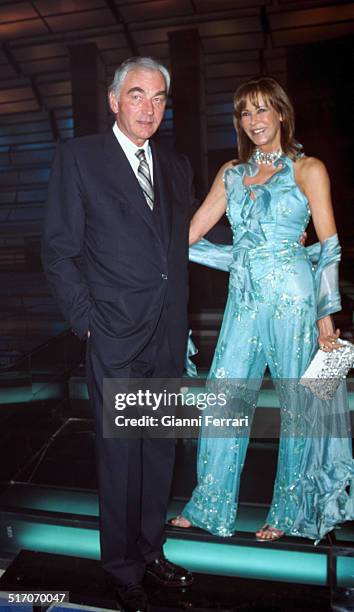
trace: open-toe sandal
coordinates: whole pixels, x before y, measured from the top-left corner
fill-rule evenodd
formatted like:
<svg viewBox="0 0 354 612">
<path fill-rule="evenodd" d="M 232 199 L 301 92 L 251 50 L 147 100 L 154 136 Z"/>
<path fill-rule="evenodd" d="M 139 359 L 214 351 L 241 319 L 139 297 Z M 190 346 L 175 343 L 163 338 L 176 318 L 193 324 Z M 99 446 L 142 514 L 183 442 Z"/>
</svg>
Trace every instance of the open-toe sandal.
<svg viewBox="0 0 354 612">
<path fill-rule="evenodd" d="M 268 524 L 265 524 L 260 530 L 256 532 L 256 539 L 257 541 L 262 542 L 272 542 L 281 538 L 284 534 L 285 533 Z M 266 536 L 264 537 L 260 536 L 262 535 L 257 535 L 258 534 L 263 534 Z"/>
<path fill-rule="evenodd" d="M 168 520 L 167 522 L 170 526 L 183 529 L 187 529 L 192 527 L 192 523 L 187 519 L 181 515 L 177 515 L 177 516 Z"/>
</svg>

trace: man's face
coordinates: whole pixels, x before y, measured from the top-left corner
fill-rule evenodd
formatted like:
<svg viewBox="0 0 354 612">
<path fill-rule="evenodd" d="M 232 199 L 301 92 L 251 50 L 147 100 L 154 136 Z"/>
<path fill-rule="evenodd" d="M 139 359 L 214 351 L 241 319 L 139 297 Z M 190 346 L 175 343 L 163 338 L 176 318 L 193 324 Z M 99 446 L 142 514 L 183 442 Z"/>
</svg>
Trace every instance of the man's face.
<svg viewBox="0 0 354 612">
<path fill-rule="evenodd" d="M 164 78 L 160 71 L 138 69 L 129 71 L 123 83 L 121 90 L 117 99 L 113 92 L 110 93 L 109 98 L 111 108 L 116 117 L 116 121 L 119 128 L 127 137 L 139 147 L 156 132 L 162 120 L 166 104 L 167 96 L 166 86 Z"/>
</svg>

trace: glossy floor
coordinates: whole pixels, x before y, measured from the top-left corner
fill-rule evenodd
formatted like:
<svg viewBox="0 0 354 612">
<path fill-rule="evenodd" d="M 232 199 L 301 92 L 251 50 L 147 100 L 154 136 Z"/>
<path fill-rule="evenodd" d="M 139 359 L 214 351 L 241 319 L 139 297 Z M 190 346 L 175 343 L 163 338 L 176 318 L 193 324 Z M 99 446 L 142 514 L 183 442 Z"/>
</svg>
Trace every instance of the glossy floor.
<svg viewBox="0 0 354 612">
<path fill-rule="evenodd" d="M 220 612 L 264 610 L 278 612 L 292 611 L 311 612 L 326 612 L 330 610 L 331 594 L 329 589 L 325 587 L 303 586 L 261 581 L 196 574 L 194 584 L 189 589 L 181 590 L 156 588 L 146 585 L 149 599 L 152 606 L 152 612 L 171 612 L 179 610 L 191 610 L 198 612 L 217 610 Z M 111 609 L 116 607 L 113 588 L 109 587 L 98 562 L 90 560 L 58 555 L 50 555 L 23 551 L 17 557 L 0 580 L 0 591 L 6 592 L 12 589 L 20 590 L 69 591 L 70 602 L 83 605 Z M 332 593 L 332 597 L 337 597 L 339 593 Z"/>
</svg>

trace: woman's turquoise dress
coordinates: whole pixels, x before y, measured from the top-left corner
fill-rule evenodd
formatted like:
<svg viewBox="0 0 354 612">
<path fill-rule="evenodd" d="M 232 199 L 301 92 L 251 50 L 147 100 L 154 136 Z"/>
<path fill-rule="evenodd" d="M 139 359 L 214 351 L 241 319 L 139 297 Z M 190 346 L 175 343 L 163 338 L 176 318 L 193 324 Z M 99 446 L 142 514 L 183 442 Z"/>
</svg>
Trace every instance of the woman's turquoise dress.
<svg viewBox="0 0 354 612">
<path fill-rule="evenodd" d="M 227 198 L 227 214 L 233 233 L 233 245 L 214 245 L 203 239 L 191 248 L 190 260 L 230 272 L 229 292 L 221 329 L 207 383 L 209 390 L 228 391 L 227 415 L 249 416 L 249 428 L 239 427 L 234 437 L 215 437 L 215 431 L 203 427 L 199 441 L 198 458 L 198 483 L 182 514 L 195 525 L 220 536 L 231 536 L 235 531 L 240 478 L 247 450 L 250 428 L 260 386 L 267 366 L 277 390 L 281 407 L 281 430 L 275 486 L 267 522 L 288 534 L 320 539 L 338 523 L 354 518 L 354 488 L 351 483 L 354 476 L 348 406 L 345 384 L 341 384 L 332 401 L 320 401 L 298 383 L 318 348 L 316 319 L 340 310 L 340 298 L 336 286 L 337 265 L 341 254 L 337 236 L 307 249 L 300 245 L 299 238 L 308 225 L 310 214 L 308 200 L 295 182 L 293 161 L 283 154 L 277 163 L 277 172 L 264 183 L 245 186 L 244 176 L 256 176 L 258 168 L 254 161 L 229 168 L 225 171 L 224 180 Z"/>
</svg>

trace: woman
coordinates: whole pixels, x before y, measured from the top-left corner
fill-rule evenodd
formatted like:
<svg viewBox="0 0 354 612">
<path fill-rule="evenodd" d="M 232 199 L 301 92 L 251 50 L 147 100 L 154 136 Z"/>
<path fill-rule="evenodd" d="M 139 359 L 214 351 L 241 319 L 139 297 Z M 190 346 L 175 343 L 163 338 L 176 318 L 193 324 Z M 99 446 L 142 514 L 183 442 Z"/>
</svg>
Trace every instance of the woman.
<svg viewBox="0 0 354 612">
<path fill-rule="evenodd" d="M 239 160 L 226 163 L 220 170 L 205 201 L 193 217 L 190 230 L 191 260 L 230 272 L 229 293 L 223 321 L 208 380 L 209 387 L 229 390 L 229 414 L 248 415 L 251 422 L 265 368 L 269 368 L 280 398 L 282 420 L 277 472 L 273 498 L 266 524 L 255 534 L 260 541 L 272 541 L 286 534 L 320 539 L 340 522 L 354 518 L 352 493 L 348 487 L 354 474 L 350 434 L 318 435 L 316 427 L 323 431 L 323 422 L 347 427 L 348 417 L 345 389 L 341 386 L 332 402 L 321 402 L 297 384 L 311 361 L 319 345 L 325 352 L 338 349 L 339 330 L 334 330 L 330 314 L 341 309 L 336 280 L 336 268 L 341 255 L 331 201 L 329 179 L 324 164 L 317 159 L 305 156 L 294 138 L 294 112 L 288 97 L 280 85 L 272 78 L 260 77 L 242 84 L 234 95 L 234 118 L 238 139 Z M 248 444 L 249 430 L 239 429 L 237 438 L 215 438 L 204 428 L 199 442 L 198 461 L 198 484 L 182 513 L 170 521 L 173 526 L 185 528 L 195 525 L 221 537 L 234 534 L 240 478 Z M 233 232 L 233 246 L 211 245 L 203 237 L 226 212 Z M 299 242 L 299 237 L 305 230 L 311 214 L 320 244 L 320 259 L 316 269 L 311 263 L 308 252 Z"/>
</svg>

